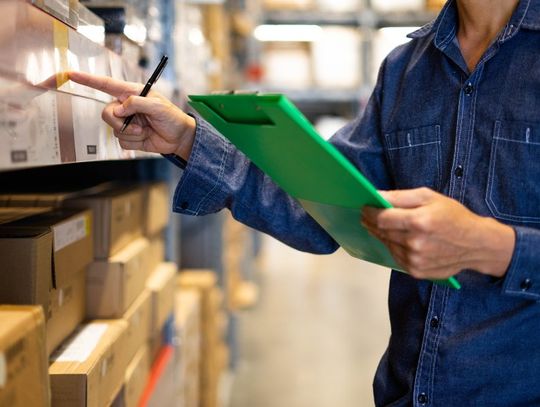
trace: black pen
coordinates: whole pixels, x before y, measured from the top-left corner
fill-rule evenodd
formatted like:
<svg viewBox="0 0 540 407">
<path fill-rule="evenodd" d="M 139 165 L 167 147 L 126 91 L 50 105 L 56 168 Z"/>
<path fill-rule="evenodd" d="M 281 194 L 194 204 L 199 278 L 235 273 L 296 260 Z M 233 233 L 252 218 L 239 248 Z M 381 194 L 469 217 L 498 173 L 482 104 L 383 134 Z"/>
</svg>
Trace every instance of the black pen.
<svg viewBox="0 0 540 407">
<path fill-rule="evenodd" d="M 158 65 L 154 71 L 145 85 L 139 96 L 144 97 L 148 94 L 150 90 L 153 85 L 158 79 L 163 71 L 168 61 L 168 57 L 165 55 L 163 55 Z M 125 119 L 122 127 L 119 133 L 123 133 L 134 117 L 136 115 L 130 115 Z"/>
</svg>

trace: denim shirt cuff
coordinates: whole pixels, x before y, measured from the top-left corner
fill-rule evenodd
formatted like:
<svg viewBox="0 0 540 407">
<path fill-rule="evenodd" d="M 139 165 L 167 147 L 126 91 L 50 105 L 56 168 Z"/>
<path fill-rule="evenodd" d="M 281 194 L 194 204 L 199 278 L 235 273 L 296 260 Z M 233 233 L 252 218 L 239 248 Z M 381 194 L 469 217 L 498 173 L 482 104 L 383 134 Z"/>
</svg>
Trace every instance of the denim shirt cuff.
<svg viewBox="0 0 540 407">
<path fill-rule="evenodd" d="M 188 161 L 174 194 L 173 203 L 173 211 L 190 215 L 202 215 L 219 211 L 225 206 L 226 196 L 223 182 L 227 167 L 232 165 L 230 158 L 231 145 L 212 127 L 205 121 L 198 116 L 194 115 L 197 123 L 193 147 Z M 175 158 L 165 157 L 177 165 Z"/>
<path fill-rule="evenodd" d="M 521 227 L 515 227 L 516 237 L 515 247 L 512 259 L 507 272 L 503 286 L 503 292 L 508 295 L 519 296 L 525 299 L 540 300 L 540 274 L 536 271 L 540 265 L 540 252 L 537 247 L 540 247 L 540 231 L 531 228 Z"/>
</svg>

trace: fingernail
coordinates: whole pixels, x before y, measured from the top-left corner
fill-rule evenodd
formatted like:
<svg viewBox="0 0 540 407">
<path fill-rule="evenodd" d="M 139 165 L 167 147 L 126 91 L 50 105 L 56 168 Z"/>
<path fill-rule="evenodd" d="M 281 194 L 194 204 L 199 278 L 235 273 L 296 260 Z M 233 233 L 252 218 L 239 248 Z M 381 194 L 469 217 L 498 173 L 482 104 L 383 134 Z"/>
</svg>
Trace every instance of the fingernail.
<svg viewBox="0 0 540 407">
<path fill-rule="evenodd" d="M 113 111 L 116 116 L 123 116 L 125 114 L 125 110 L 123 106 L 124 105 L 119 105 L 115 107 Z"/>
</svg>

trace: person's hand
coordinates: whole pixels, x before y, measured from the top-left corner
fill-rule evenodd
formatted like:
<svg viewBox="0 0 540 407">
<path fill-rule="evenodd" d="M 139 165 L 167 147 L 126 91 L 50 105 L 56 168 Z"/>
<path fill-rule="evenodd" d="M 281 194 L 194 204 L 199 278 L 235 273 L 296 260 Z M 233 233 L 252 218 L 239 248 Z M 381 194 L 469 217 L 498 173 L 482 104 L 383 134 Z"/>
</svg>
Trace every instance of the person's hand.
<svg viewBox="0 0 540 407">
<path fill-rule="evenodd" d="M 152 91 L 145 97 L 138 96 L 144 85 L 116 80 L 108 77 L 97 76 L 81 72 L 68 72 L 69 79 L 80 84 L 85 85 L 109 94 L 117 99 L 106 106 L 103 111 L 102 116 L 103 120 L 113 128 L 115 136 L 119 139 L 121 147 L 128 150 L 138 150 L 166 154 L 173 153 L 188 161 L 194 140 L 196 123 L 194 119 L 157 92 Z M 125 118 L 133 114 L 137 115 L 123 132 L 119 133 Z"/>
<path fill-rule="evenodd" d="M 472 269 L 479 272 L 497 277 L 504 276 L 511 260 L 515 243 L 514 229 L 491 218 L 477 216 L 457 201 L 426 188 L 407 190 L 381 191 L 381 195 L 395 207 L 390 209 L 377 209 L 370 207 L 363 208 L 362 223 L 370 233 L 382 241 L 390 250 L 397 263 L 414 277 L 424 279 L 444 279 L 454 275 L 465 269 Z"/>
</svg>

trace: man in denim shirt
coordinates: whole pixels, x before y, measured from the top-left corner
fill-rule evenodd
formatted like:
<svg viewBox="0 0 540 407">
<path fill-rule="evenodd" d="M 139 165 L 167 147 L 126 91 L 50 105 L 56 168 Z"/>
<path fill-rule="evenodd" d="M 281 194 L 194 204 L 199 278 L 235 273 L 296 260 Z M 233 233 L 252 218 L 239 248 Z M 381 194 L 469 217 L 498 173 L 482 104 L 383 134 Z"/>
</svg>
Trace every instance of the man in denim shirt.
<svg viewBox="0 0 540 407">
<path fill-rule="evenodd" d="M 385 210 L 365 209 L 361 221 L 387 245 L 397 260 L 415 277 L 392 271 L 389 300 L 392 335 L 373 382 L 377 406 L 540 406 L 540 255 L 540 144 L 540 0 L 450 0 L 435 21 L 410 34 L 412 41 L 394 50 L 383 63 L 375 89 L 363 116 L 342 129 L 330 140 L 379 188 L 395 208 Z M 287 195 L 205 122 L 186 115 L 156 93 L 145 99 L 137 97 L 140 86 L 72 72 L 71 79 L 106 91 L 119 98 L 104 109 L 103 118 L 114 128 L 123 148 L 173 154 L 171 160 L 188 162 L 175 194 L 174 211 L 199 216 L 228 207 L 239 221 L 270 234 L 296 248 L 315 253 L 331 253 L 338 245 Z M 445 278 L 455 274 L 464 288 L 458 291 L 429 283 L 425 278 Z M 125 116 L 138 112 L 140 119 L 123 134 L 117 133 Z"/>
</svg>

